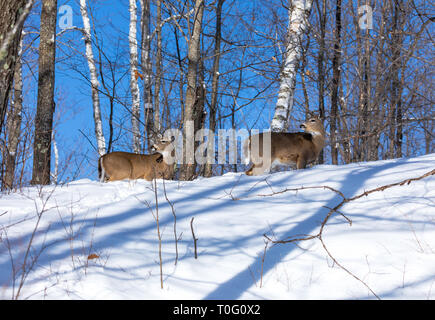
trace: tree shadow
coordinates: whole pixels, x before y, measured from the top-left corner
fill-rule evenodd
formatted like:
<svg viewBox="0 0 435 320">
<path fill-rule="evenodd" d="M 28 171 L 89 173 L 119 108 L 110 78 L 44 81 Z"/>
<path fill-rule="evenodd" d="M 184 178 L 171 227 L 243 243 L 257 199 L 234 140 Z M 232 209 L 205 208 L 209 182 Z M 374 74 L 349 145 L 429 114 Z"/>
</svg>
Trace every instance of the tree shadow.
<svg viewBox="0 0 435 320">
<path fill-rule="evenodd" d="M 267 251 L 264 263 L 262 263 L 262 256 L 257 257 L 249 266 L 222 284 L 203 298 L 208 300 L 221 299 L 227 299 L 231 300 L 240 298 L 242 294 L 248 290 L 253 284 L 252 278 L 250 270 L 263 270 L 263 275 L 272 270 L 289 254 L 297 247 L 293 244 L 277 244 L 270 247 Z M 360 189 L 368 179 L 385 170 L 406 164 L 403 162 L 391 162 L 383 165 L 363 168 L 349 172 L 341 181 L 341 189 L 345 188 L 342 192 L 349 198 L 356 195 Z M 321 208 L 309 217 L 284 232 L 279 233 L 291 236 L 305 234 L 310 234 L 317 231 L 319 227 L 319 221 L 323 220 L 329 209 Z M 340 202 L 341 198 L 334 193 L 329 200 L 325 207 L 332 208 Z"/>
<path fill-rule="evenodd" d="M 251 197 L 272 187 L 276 189 L 289 184 L 296 175 L 310 184 L 315 185 L 316 177 L 316 170 L 308 169 L 302 171 L 282 173 L 262 178 L 245 176 L 241 174 L 224 176 L 208 185 L 206 179 L 184 183 L 175 189 L 176 181 L 168 182 L 165 188 L 169 189 L 171 183 L 174 194 L 167 193 L 175 208 L 178 223 L 189 221 L 191 217 L 197 217 L 212 212 L 235 211 L 240 203 L 237 199 L 246 199 L 253 209 L 264 202 L 262 197 Z M 132 192 L 123 199 L 96 207 L 87 208 L 91 211 L 84 217 L 81 211 L 76 213 L 81 217 L 71 222 L 71 227 L 80 231 L 79 237 L 90 237 L 95 227 L 110 230 L 102 236 L 92 239 L 92 246 L 100 251 L 109 250 L 115 246 L 120 247 L 128 243 L 142 243 L 157 249 L 157 237 L 148 236 L 156 229 L 155 220 L 149 219 L 144 222 L 144 215 L 151 216 L 150 209 L 156 210 L 153 202 L 148 209 L 145 204 L 132 206 L 130 197 L 136 197 L 136 202 L 143 198 L 154 199 L 153 191 L 147 190 L 136 193 Z M 263 267 L 261 257 L 248 255 L 246 259 L 255 260 L 249 266 L 225 282 L 218 284 L 216 288 L 204 297 L 204 299 L 237 299 L 253 285 L 252 270 L 260 270 L 262 266 L 264 275 L 279 264 L 296 247 L 292 245 L 275 245 L 268 249 Z M 356 195 L 366 181 L 383 171 L 409 163 L 409 161 L 389 162 L 382 165 L 361 165 L 342 177 L 334 177 L 333 182 L 340 185 L 339 189 L 348 197 Z M 209 255 L 224 256 L 228 253 L 246 248 L 253 239 L 263 240 L 259 228 L 243 234 L 237 234 L 231 239 L 219 238 L 209 235 L 200 238 L 202 248 L 214 248 L 201 253 L 201 255 Z M 71 255 L 69 248 L 65 243 L 68 239 L 62 232 L 65 228 L 65 222 L 56 221 L 50 224 L 49 233 L 55 235 L 40 258 L 35 268 L 49 268 L 53 262 L 63 260 Z M 326 208 L 320 208 L 307 218 L 299 222 L 291 221 L 296 217 L 291 215 L 279 224 L 281 228 L 287 223 L 293 225 L 286 230 L 279 233 L 290 236 L 298 234 L 309 234 L 316 231 L 327 212 Z M 164 228 L 172 228 L 173 222 L 172 208 L 163 195 L 162 184 L 159 180 L 158 202 L 161 214 L 160 225 Z M 1 273 L 0 284 L 7 286 L 10 281 L 10 260 L 2 259 L 0 266 Z M 23 245 L 32 236 L 31 232 L 8 239 L 12 245 Z M 332 208 L 342 199 L 334 193 L 327 201 L 326 206 Z M 142 261 L 134 268 L 141 269 L 156 266 L 156 261 Z M 185 252 L 180 254 L 179 262 L 193 257 Z M 182 240 L 186 250 L 192 250 L 189 240 Z M 174 240 L 167 238 L 164 242 L 164 247 L 170 246 Z M 324 169 L 334 173 L 334 166 L 326 166 Z M 166 278 L 177 277 L 176 273 L 172 272 Z M 210 205 L 200 204 L 206 199 L 210 201 Z M 288 202 L 283 200 L 282 205 L 292 207 Z M 279 203 L 280 199 L 273 198 L 274 204 Z M 110 266 L 111 271 L 116 271 L 116 266 Z M 174 189 L 180 193 L 177 199 Z M 166 258 L 164 263 L 170 263 L 170 259 Z M 110 209 L 111 215 L 104 215 Z M 300 202 L 304 202 L 311 200 L 306 198 Z M 320 200 L 312 200 L 324 203 L 324 199 Z M 119 227 L 128 222 L 127 227 Z M 187 194 L 183 193 L 184 189 L 189 190 Z M 130 224 L 129 220 L 138 221 Z M 128 202 L 129 209 L 124 208 Z M 1 254 L 8 253 L 3 250 Z M 40 237 L 44 236 L 42 231 Z"/>
</svg>

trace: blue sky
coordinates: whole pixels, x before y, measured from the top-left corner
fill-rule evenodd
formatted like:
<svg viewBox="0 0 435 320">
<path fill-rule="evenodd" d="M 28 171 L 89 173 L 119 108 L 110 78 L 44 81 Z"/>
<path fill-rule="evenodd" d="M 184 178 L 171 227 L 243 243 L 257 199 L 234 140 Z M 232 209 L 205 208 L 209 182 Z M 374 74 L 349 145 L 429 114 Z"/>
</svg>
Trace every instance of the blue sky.
<svg viewBox="0 0 435 320">
<path fill-rule="evenodd" d="M 88 81 L 89 71 L 84 54 L 85 50 L 81 32 L 73 30 L 62 34 L 57 38 L 56 67 L 56 94 L 55 135 L 60 157 L 60 163 L 68 167 L 68 179 L 80 170 L 79 177 L 94 176 L 98 155 L 91 143 L 95 146 L 95 138 L 92 112 L 91 89 Z M 120 79 L 117 89 L 117 94 L 127 106 L 130 102 L 129 81 L 129 51 L 127 38 L 129 26 L 128 0 L 103 0 L 99 1 L 88 1 L 88 11 L 98 36 L 98 40 L 109 60 L 117 66 L 116 78 Z M 272 106 L 265 110 L 265 99 L 253 103 L 248 107 L 243 108 L 237 115 L 243 117 L 242 121 L 237 118 L 237 126 L 243 128 L 252 127 L 254 122 L 256 128 L 267 128 L 273 111 Z M 130 118 L 125 106 L 115 103 L 114 113 L 115 133 L 118 139 L 115 144 L 115 150 L 131 151 L 130 146 L 131 140 L 129 132 Z M 243 75 L 247 80 L 252 82 L 251 89 L 247 88 L 240 94 L 240 98 L 235 103 L 232 97 L 221 97 L 221 115 L 231 114 L 230 106 L 245 103 L 246 99 L 258 93 L 258 79 L 254 73 L 249 76 L 250 69 L 245 69 Z M 72 7 L 72 25 L 81 28 L 83 24 L 78 0 L 58 0 L 58 8 L 65 5 Z M 163 29 L 163 50 L 175 51 L 174 26 L 166 24 Z M 100 93 L 104 131 L 107 145 L 108 131 L 109 99 Z M 25 97 L 25 103 L 31 106 L 36 104 L 37 90 L 34 83 L 26 83 L 30 91 Z M 204 18 L 204 28 L 212 35 L 215 27 L 214 12 L 210 11 Z M 228 14 L 232 10 L 237 10 L 241 14 L 244 10 L 258 4 L 244 1 L 236 7 L 224 8 L 224 14 Z M 235 25 L 224 28 L 224 36 L 237 38 L 246 34 L 238 34 L 240 26 Z M 234 61 L 226 61 L 224 57 L 221 61 L 221 73 L 238 67 Z M 40 6 L 34 8 L 35 13 L 26 24 L 38 26 Z M 172 97 L 171 115 L 179 113 L 181 109 L 177 100 Z M 60 24 L 65 23 L 65 13 L 58 13 L 57 33 L 61 32 Z M 185 42 L 180 34 L 180 50 L 184 58 L 187 53 Z M 229 116 L 220 123 L 222 127 L 231 127 Z M 173 66 L 166 64 L 164 72 L 172 73 Z M 206 60 L 207 68 L 211 68 L 212 59 Z M 234 76 L 234 88 L 239 73 L 235 71 Z M 98 52 L 94 44 L 94 56 L 98 60 Z M 24 74 L 30 75 L 30 68 L 24 68 Z M 268 105 L 273 106 L 274 97 L 269 99 Z M 152 4 L 152 16 L 155 17 L 155 8 Z M 33 45 L 37 48 L 38 40 L 36 39 Z M 223 51 L 229 46 L 222 44 Z M 163 18 L 167 17 L 168 13 L 163 12 Z M 140 34 L 138 29 L 138 41 L 140 44 Z M 210 45 L 209 51 L 213 50 L 210 43 L 204 45 Z M 210 77 L 207 81 L 211 88 Z M 38 75 L 32 70 L 34 77 Z M 244 55 L 238 55 L 241 60 Z"/>
<path fill-rule="evenodd" d="M 280 53 L 284 50 L 282 43 L 287 25 L 287 13 L 280 1 L 255 0 L 251 1 L 227 1 L 223 6 L 223 38 L 238 45 L 222 44 L 221 72 L 221 92 L 226 93 L 219 98 L 220 116 L 231 114 L 231 107 L 238 107 L 261 92 L 261 99 L 255 101 L 236 113 L 236 128 L 252 128 L 267 129 L 272 118 L 277 96 L 278 82 L 274 80 L 279 75 Z M 56 138 L 62 165 L 67 168 L 66 172 L 69 179 L 77 172 L 79 177 L 96 177 L 96 163 L 98 156 L 92 145 L 95 141 L 94 127 L 92 113 L 91 89 L 88 81 L 89 71 L 84 55 L 85 49 L 81 33 L 77 31 L 68 31 L 57 38 L 56 87 L 56 103 L 55 126 Z M 118 82 L 116 93 L 123 104 L 115 103 L 114 115 L 116 143 L 115 150 L 131 151 L 131 136 L 129 132 L 131 121 L 127 108 L 130 103 L 129 80 L 129 51 L 127 38 L 129 26 L 128 0 L 88 0 L 88 11 L 94 20 L 98 42 L 102 47 L 107 58 L 103 58 L 106 83 L 110 84 L 110 74 L 107 67 L 109 62 L 116 67 L 115 77 Z M 175 119 L 181 113 L 180 97 L 185 95 L 185 86 L 180 95 L 178 83 L 172 81 L 179 70 L 175 56 L 165 55 L 163 75 L 165 79 L 165 92 L 171 92 L 167 102 L 170 107 L 170 116 Z M 25 93 L 24 102 L 33 113 L 36 108 L 37 56 L 38 39 L 30 33 L 26 41 L 33 39 L 34 52 L 29 57 L 29 63 L 24 66 L 25 84 Z M 209 57 L 205 60 L 206 68 L 210 70 L 213 62 L 212 55 L 215 25 L 214 12 L 206 9 L 204 20 L 204 31 L 211 36 L 206 37 L 203 46 Z M 174 25 L 169 23 L 163 27 L 163 51 L 176 55 L 175 44 Z M 291 125 L 291 129 L 298 130 L 298 120 L 302 120 L 304 99 L 299 77 L 293 114 L 296 119 Z M 82 28 L 79 0 L 58 0 L 58 7 L 68 4 L 73 10 L 72 25 Z M 243 69 L 243 89 L 235 101 L 230 93 L 236 92 L 240 74 L 238 69 L 242 64 L 258 60 L 259 68 L 255 65 Z M 109 100 L 100 93 L 104 130 L 107 145 L 108 131 Z M 311 110 L 317 108 L 317 84 L 306 77 Z M 316 41 L 311 36 L 309 64 L 306 68 L 312 73 L 316 71 Z M 34 8 L 34 13 L 26 23 L 30 31 L 39 29 L 40 9 L 39 5 Z M 375 36 L 378 27 L 379 7 L 374 7 L 374 30 L 369 32 Z M 184 59 L 187 51 L 182 35 L 178 32 L 181 54 Z M 352 61 L 348 58 L 351 62 L 343 64 L 343 76 L 354 71 Z M 227 117 L 217 125 L 223 128 L 231 128 L 231 117 Z M 276 23 L 270 26 L 270 11 L 268 5 L 276 11 Z M 353 41 L 352 26 L 347 24 L 343 31 L 351 35 L 346 41 Z M 348 54 L 355 54 L 355 46 L 347 42 Z M 329 11 L 328 28 L 333 25 L 333 11 Z M 207 88 L 211 92 L 211 79 L 207 72 L 206 77 Z M 269 70 L 266 77 L 257 73 L 261 68 Z M 59 24 L 63 15 L 58 14 L 58 32 L 62 32 Z M 324 100 L 329 109 L 329 95 L 325 95 Z M 154 19 L 156 10 L 152 2 L 151 11 Z M 170 15 L 164 7 L 163 20 Z M 343 90 L 348 90 L 347 83 L 342 82 Z M 94 56 L 98 59 L 97 51 L 94 42 Z M 160 99 L 163 101 L 167 98 L 161 94 Z M 249 26 L 254 26 L 255 30 L 250 30 Z M 245 46 L 255 42 L 255 46 Z M 331 38 L 331 29 L 327 33 Z M 344 20 L 351 19 L 345 15 Z M 277 42 L 270 41 L 275 37 Z"/>
</svg>

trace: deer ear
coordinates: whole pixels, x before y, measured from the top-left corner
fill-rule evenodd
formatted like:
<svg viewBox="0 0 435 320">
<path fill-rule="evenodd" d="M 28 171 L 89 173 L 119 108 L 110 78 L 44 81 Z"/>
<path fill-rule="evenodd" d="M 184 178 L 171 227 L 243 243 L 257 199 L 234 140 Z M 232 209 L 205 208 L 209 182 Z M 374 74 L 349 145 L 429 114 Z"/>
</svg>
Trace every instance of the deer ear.
<svg viewBox="0 0 435 320">
<path fill-rule="evenodd" d="M 319 113 L 314 111 L 310 111 L 309 114 L 311 118 L 321 119 L 320 118 L 320 117 Z"/>
</svg>

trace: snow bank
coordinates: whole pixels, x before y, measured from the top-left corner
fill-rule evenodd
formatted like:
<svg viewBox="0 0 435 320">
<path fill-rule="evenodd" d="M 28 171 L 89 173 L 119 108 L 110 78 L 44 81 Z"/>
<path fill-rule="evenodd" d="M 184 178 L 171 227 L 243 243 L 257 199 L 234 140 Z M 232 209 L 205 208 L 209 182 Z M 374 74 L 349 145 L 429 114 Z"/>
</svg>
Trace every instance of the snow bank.
<svg viewBox="0 0 435 320">
<path fill-rule="evenodd" d="M 122 181 L 104 184 L 86 179 L 60 186 L 30 187 L 12 194 L 0 196 L 0 298 L 60 299 L 375 299 L 369 288 L 382 299 L 434 299 L 435 292 L 435 176 L 374 193 L 344 205 L 339 211 L 352 221 L 352 226 L 341 214 L 334 214 L 324 230 L 323 239 L 328 250 L 340 264 L 361 280 L 357 280 L 333 262 L 318 239 L 289 244 L 269 244 L 265 255 L 265 233 L 272 239 L 279 240 L 298 235 L 316 234 L 327 212 L 341 201 L 340 195 L 326 189 L 311 189 L 278 193 L 284 189 L 326 185 L 341 191 L 348 198 L 380 186 L 420 176 L 435 168 L 435 154 L 415 158 L 352 164 L 343 166 L 320 165 L 306 170 L 283 172 L 251 178 L 241 173 L 230 173 L 223 176 L 187 182 L 157 180 L 157 207 L 153 183 L 144 181 Z M 159 243 L 156 218 L 158 212 L 161 250 L 163 289 L 160 280 Z M 198 259 L 194 259 L 194 244 L 190 225 L 192 217 L 197 244 Z M 176 216 L 176 236 L 174 232 L 174 211 Z M 176 238 L 179 256 L 176 260 Z"/>
</svg>

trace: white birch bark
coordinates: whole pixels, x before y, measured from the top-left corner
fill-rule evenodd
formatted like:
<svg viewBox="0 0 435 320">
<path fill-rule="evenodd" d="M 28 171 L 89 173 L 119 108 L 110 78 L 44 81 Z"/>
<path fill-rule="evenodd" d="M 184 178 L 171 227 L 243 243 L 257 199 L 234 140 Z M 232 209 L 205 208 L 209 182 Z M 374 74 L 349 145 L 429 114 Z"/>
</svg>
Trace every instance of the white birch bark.
<svg viewBox="0 0 435 320">
<path fill-rule="evenodd" d="M 94 120 L 95 126 L 95 132 L 97 143 L 97 150 L 100 156 L 104 155 L 106 152 L 105 139 L 103 134 L 103 130 L 101 116 L 101 112 L 99 96 L 98 91 L 99 83 L 97 75 L 97 71 L 91 43 L 91 30 L 89 17 L 88 17 L 86 0 L 80 0 L 80 9 L 82 17 L 84 27 L 83 32 L 86 52 L 86 56 L 90 73 L 90 78 L 92 91 L 93 113 Z"/>
<path fill-rule="evenodd" d="M 308 27 L 308 18 L 310 13 L 313 0 L 292 0 L 289 11 L 288 42 L 286 48 L 286 56 L 284 66 L 281 75 L 280 86 L 277 103 L 276 103 L 274 116 L 271 122 L 271 130 L 275 132 L 280 132 L 286 130 L 288 122 L 288 118 L 292 110 L 293 105 L 297 71 L 302 52 L 302 47 L 301 40 Z"/>
<path fill-rule="evenodd" d="M 133 151 L 136 153 L 140 153 L 141 149 L 141 138 L 139 125 L 140 125 L 139 118 L 140 120 L 140 93 L 138 83 L 138 56 L 137 33 L 137 7 L 136 0 L 130 0 L 129 3 L 130 20 L 129 31 L 130 62 L 130 87 L 132 98 L 132 122 L 133 144 Z"/>
</svg>

